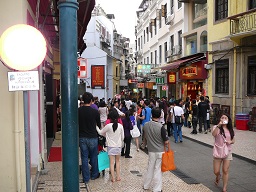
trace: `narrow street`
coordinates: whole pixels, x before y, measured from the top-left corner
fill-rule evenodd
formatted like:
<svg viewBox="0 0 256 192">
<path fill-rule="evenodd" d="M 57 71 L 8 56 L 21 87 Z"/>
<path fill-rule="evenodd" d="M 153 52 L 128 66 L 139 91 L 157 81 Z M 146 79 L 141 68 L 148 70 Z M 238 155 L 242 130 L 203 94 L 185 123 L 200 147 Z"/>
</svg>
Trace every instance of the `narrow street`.
<svg viewBox="0 0 256 192">
<path fill-rule="evenodd" d="M 185 182 L 200 183 L 206 186 L 210 189 L 215 192 L 221 191 L 222 179 L 218 187 L 214 185 L 215 176 L 213 173 L 212 148 L 208 147 L 185 138 L 183 139 L 183 143 L 179 143 L 175 144 L 173 141 L 173 137 L 170 138 L 171 143 L 171 147 L 175 152 L 175 160 L 177 168 L 177 173 L 183 177 Z M 228 191 L 237 192 L 256 191 L 256 184 L 255 180 L 256 176 L 256 166 L 248 162 L 235 157 L 233 157 L 230 168 L 230 176 L 228 186 Z M 205 135 L 198 135 L 203 137 Z"/>
</svg>

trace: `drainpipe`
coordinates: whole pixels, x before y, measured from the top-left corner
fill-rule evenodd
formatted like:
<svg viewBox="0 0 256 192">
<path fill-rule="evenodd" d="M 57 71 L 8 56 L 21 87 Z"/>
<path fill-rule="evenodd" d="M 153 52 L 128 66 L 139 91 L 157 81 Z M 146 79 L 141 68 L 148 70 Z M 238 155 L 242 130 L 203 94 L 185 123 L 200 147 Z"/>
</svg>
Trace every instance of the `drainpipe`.
<svg viewBox="0 0 256 192">
<path fill-rule="evenodd" d="M 15 111 L 14 118 L 14 124 L 15 144 L 15 154 L 16 172 L 16 180 L 17 192 L 20 192 L 21 190 L 21 173 L 20 168 L 21 170 L 20 159 L 20 138 L 19 140 L 21 131 L 19 128 L 19 111 L 19 107 L 18 92 L 14 92 L 14 113 Z"/>
<path fill-rule="evenodd" d="M 236 98 L 236 77 L 237 71 L 236 73 L 237 61 L 237 50 L 235 46 L 234 48 L 234 72 L 233 76 L 234 74 L 233 79 L 233 102 L 232 106 L 233 104 L 232 111 L 232 123 L 234 126 L 235 118 L 235 114 Z"/>
<path fill-rule="evenodd" d="M 240 105 L 240 111 L 242 114 L 243 110 L 243 88 L 242 90 L 243 84 L 243 64 L 242 66 L 243 61 L 242 46 L 240 49 L 240 69 L 241 73 L 239 74 L 241 74 L 240 85 L 240 96 L 241 100 Z"/>
<path fill-rule="evenodd" d="M 79 173 L 78 169 L 79 165 L 78 152 L 78 121 L 77 98 L 78 91 L 77 84 L 77 18 L 78 2 L 75 0 L 60 0 L 58 3 L 59 14 L 60 36 L 60 50 L 61 72 L 61 98 L 62 114 L 61 118 L 62 130 L 62 164 L 63 186 L 63 192 L 79 192 Z"/>
</svg>

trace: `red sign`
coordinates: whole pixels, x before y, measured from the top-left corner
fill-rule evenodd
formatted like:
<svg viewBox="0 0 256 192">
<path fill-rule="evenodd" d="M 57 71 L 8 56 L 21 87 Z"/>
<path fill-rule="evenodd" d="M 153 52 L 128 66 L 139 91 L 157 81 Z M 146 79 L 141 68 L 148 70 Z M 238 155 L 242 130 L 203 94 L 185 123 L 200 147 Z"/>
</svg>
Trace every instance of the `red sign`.
<svg viewBox="0 0 256 192">
<path fill-rule="evenodd" d="M 144 88 L 144 83 L 137 83 L 137 87 L 140 88 Z"/>
<path fill-rule="evenodd" d="M 168 76 L 167 81 L 168 79 L 168 84 L 175 84 L 176 82 L 176 73 L 174 72 L 170 72 L 169 74 L 168 72 L 167 78 Z"/>
<path fill-rule="evenodd" d="M 79 58 L 78 61 L 78 78 L 87 78 L 87 59 L 81 58 Z"/>
<path fill-rule="evenodd" d="M 179 71 L 179 78 L 182 80 L 197 80 L 206 79 L 207 77 L 207 71 L 204 67 L 204 65 L 207 61 L 206 60 L 202 60 L 194 63 L 187 67 L 181 67 Z"/>
<path fill-rule="evenodd" d="M 169 88 L 166 86 L 162 86 L 162 90 L 165 91 Z"/>
<path fill-rule="evenodd" d="M 105 69 L 103 65 L 92 65 L 91 68 L 91 87 L 93 88 L 97 87 L 101 87 L 103 90 L 105 87 L 105 82 L 104 77 L 105 79 Z"/>
</svg>

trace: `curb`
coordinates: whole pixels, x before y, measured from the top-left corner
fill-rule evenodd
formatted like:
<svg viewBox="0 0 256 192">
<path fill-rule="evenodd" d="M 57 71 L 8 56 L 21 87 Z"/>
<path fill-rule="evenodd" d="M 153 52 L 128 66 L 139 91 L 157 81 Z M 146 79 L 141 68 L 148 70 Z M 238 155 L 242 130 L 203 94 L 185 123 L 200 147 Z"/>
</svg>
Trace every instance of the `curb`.
<svg viewBox="0 0 256 192">
<path fill-rule="evenodd" d="M 256 165 L 256 161 L 240 155 L 233 153 L 232 154 L 233 156 L 240 159 L 245 161 L 254 165 Z M 214 147 L 212 145 L 205 143 L 201 141 L 199 141 L 195 139 L 189 137 L 185 135 L 182 135 L 183 137 L 190 140 L 205 146 L 210 148 Z"/>
</svg>

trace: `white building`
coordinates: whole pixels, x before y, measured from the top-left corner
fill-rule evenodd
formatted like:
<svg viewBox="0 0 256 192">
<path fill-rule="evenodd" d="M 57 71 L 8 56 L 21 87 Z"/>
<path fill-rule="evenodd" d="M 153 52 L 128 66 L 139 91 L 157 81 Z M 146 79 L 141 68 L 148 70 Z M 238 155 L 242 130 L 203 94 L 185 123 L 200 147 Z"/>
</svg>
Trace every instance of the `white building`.
<svg viewBox="0 0 256 192">
<path fill-rule="evenodd" d="M 143 94 L 147 97 L 156 96 L 167 96 L 174 93 L 176 89 L 176 84 L 170 84 L 168 88 L 167 83 L 166 75 L 159 70 L 158 68 L 166 64 L 172 60 L 167 58 L 169 53 L 176 56 L 171 59 L 178 59 L 183 55 L 182 48 L 183 43 L 182 40 L 182 33 L 184 29 L 184 12 L 182 4 L 177 1 L 171 0 L 172 1 L 162 0 L 143 0 L 138 8 L 142 9 L 137 12 L 138 19 L 136 29 L 136 47 L 137 52 L 138 72 L 141 65 L 150 65 L 150 72 L 146 70 L 138 74 L 139 76 L 143 77 L 145 82 L 144 85 L 144 89 L 142 89 Z M 168 94 L 167 89 L 169 92 Z"/>
</svg>

